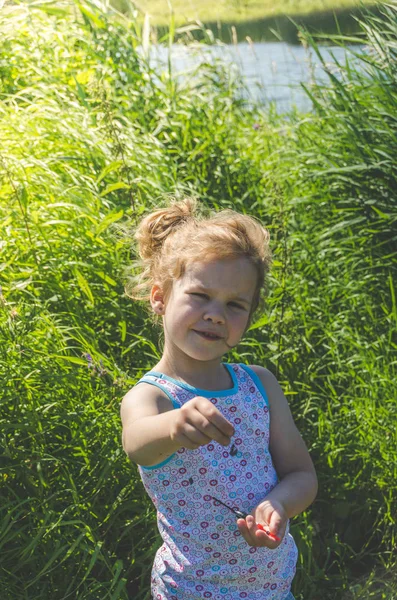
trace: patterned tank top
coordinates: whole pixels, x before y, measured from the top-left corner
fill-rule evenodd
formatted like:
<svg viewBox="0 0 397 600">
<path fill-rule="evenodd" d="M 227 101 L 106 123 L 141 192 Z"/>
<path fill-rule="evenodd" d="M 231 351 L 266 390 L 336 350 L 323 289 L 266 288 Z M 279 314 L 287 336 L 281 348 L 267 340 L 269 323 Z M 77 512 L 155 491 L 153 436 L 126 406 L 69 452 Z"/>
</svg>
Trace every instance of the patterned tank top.
<svg viewBox="0 0 397 600">
<path fill-rule="evenodd" d="M 247 365 L 222 363 L 229 372 L 233 381 L 233 388 L 220 391 L 201 390 L 157 372 L 149 371 L 138 383 L 144 382 L 159 387 L 169 398 L 175 408 L 179 408 L 195 396 L 203 396 L 209 399 L 234 427 L 235 433 L 228 448 L 214 441 L 195 450 L 182 448 L 159 464 L 149 467 L 137 466 L 143 483 L 157 510 L 157 522 L 163 543 L 156 553 L 151 576 L 152 600 L 200 600 L 206 598 L 214 600 L 284 600 L 288 597 L 297 562 L 297 548 L 289 530 L 289 522 L 282 543 L 274 550 L 263 547 L 251 547 L 237 529 L 237 517 L 226 507 L 212 499 L 212 495 L 228 506 L 249 513 L 259 504 L 279 481 L 269 451 L 269 407 L 265 391 L 258 376 Z"/>
</svg>

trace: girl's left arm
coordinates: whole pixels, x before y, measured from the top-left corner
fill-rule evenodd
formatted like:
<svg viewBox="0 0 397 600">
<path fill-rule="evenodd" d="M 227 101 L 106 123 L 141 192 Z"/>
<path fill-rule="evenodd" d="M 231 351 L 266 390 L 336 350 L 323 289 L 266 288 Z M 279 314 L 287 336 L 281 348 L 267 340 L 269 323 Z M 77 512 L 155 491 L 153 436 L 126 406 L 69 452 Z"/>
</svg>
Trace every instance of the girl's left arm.
<svg viewBox="0 0 397 600">
<path fill-rule="evenodd" d="M 278 476 L 279 482 L 266 497 L 266 501 L 280 503 L 284 509 L 288 519 L 303 512 L 314 500 L 317 494 L 318 486 L 317 478 L 314 466 L 306 446 L 295 424 L 286 398 L 276 378 L 268 369 L 257 366 L 251 366 L 252 370 L 257 374 L 264 388 L 269 402 L 270 414 L 270 437 L 269 450 Z"/>
<path fill-rule="evenodd" d="M 262 384 L 269 402 L 270 412 L 270 437 L 269 448 L 278 477 L 279 483 L 274 487 L 245 519 L 241 518 L 237 520 L 238 529 L 249 545 L 254 546 L 265 546 L 273 550 L 281 544 L 286 530 L 288 519 L 304 511 L 313 501 L 317 495 L 318 485 L 315 470 L 307 448 L 294 422 L 287 401 L 275 376 L 265 368 L 257 366 L 251 366 Z"/>
</svg>

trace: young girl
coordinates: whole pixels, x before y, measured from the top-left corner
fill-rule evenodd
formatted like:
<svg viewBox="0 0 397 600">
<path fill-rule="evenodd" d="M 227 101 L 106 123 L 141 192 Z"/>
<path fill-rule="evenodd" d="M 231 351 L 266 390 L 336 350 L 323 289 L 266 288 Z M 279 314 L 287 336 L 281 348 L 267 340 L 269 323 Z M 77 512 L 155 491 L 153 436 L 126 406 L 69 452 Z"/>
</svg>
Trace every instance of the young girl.
<svg viewBox="0 0 397 600">
<path fill-rule="evenodd" d="M 263 366 L 221 363 L 223 355 L 237 345 L 252 321 L 270 264 L 269 233 L 253 218 L 228 209 L 206 217 L 198 213 L 195 200 L 187 199 L 146 215 L 136 230 L 142 273 L 139 282 L 129 289 L 130 297 L 150 300 L 152 311 L 162 319 L 164 347 L 161 359 L 122 399 L 121 409 L 123 447 L 130 459 L 136 463 L 145 488 L 157 510 L 158 527 L 164 543 L 157 551 L 152 570 L 151 587 L 153 600 L 195 600 L 207 598 L 214 600 L 289 600 L 293 598 L 290 589 L 296 566 L 297 549 L 289 530 L 289 519 L 306 509 L 313 501 L 317 492 L 317 479 L 309 453 L 295 425 L 285 397 L 274 375 Z M 147 295 L 136 295 L 142 289 Z"/>
</svg>

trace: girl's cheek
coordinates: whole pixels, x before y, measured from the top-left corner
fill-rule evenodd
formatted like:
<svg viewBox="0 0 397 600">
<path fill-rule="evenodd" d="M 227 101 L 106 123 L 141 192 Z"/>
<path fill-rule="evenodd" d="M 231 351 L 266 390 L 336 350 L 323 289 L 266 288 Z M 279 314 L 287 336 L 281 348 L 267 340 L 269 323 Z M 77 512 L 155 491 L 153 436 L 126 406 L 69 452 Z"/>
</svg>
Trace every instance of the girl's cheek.
<svg viewBox="0 0 397 600">
<path fill-rule="evenodd" d="M 248 322 L 248 315 L 243 315 L 237 320 L 237 324 L 238 328 L 244 331 L 245 328 Z"/>
</svg>

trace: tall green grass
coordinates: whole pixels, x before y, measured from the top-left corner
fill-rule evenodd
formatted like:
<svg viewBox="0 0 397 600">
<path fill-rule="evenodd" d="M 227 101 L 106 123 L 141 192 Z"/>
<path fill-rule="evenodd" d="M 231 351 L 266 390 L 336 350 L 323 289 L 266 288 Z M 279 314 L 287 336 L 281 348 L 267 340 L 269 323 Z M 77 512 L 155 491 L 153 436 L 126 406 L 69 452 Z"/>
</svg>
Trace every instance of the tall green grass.
<svg viewBox="0 0 397 600">
<path fill-rule="evenodd" d="M 278 375 L 317 468 L 321 489 L 314 505 L 291 525 L 301 553 L 294 588 L 297 599 L 394 600 L 397 596 L 395 569 L 397 488 L 396 457 L 396 215 L 397 77 L 395 67 L 397 31 L 396 8 L 382 7 L 383 19 L 369 13 L 361 17 L 368 50 L 355 52 L 360 66 L 350 59 L 329 72 L 329 84 L 308 88 L 314 104 L 313 113 L 282 116 L 251 106 L 238 95 L 242 84 L 218 63 L 203 65 L 197 75 L 181 83 L 170 68 L 155 74 L 138 48 L 145 37 L 140 25 L 108 9 L 86 2 L 7 5 L 0 14 L 0 226 L 1 230 L 0 363 L 2 386 L 0 416 L 1 453 L 0 588 L 2 600 L 113 599 L 148 600 L 151 564 L 159 542 L 154 511 L 136 472 L 122 452 L 119 404 L 124 393 L 159 357 L 157 334 L 144 307 L 123 297 L 123 272 L 133 256 L 129 244 L 117 235 L 117 226 L 133 221 L 168 195 L 197 194 L 209 208 L 232 208 L 258 216 L 270 228 L 275 258 L 266 311 L 226 360 L 265 365 Z M 302 32 L 306 42 L 319 51 L 315 41 Z"/>
</svg>

